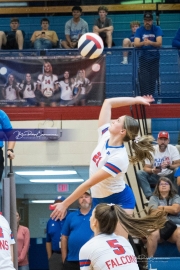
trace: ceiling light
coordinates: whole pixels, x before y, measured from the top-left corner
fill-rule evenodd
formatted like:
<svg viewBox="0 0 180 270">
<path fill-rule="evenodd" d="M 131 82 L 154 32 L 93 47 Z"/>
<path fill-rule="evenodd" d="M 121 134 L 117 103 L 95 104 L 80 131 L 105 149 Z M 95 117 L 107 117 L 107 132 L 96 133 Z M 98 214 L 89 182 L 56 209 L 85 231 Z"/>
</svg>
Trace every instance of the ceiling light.
<svg viewBox="0 0 180 270">
<path fill-rule="evenodd" d="M 38 183 L 77 183 L 84 182 L 84 180 L 82 179 L 31 179 L 28 181 Z"/>
<path fill-rule="evenodd" d="M 73 170 L 60 171 L 52 170 L 45 170 L 43 171 L 19 171 L 15 172 L 16 174 L 21 175 L 27 176 L 30 175 L 42 176 L 51 175 L 72 175 L 77 174 L 77 172 Z"/>
<path fill-rule="evenodd" d="M 45 203 L 50 204 L 54 203 L 54 200 L 31 200 L 30 203 Z"/>
</svg>

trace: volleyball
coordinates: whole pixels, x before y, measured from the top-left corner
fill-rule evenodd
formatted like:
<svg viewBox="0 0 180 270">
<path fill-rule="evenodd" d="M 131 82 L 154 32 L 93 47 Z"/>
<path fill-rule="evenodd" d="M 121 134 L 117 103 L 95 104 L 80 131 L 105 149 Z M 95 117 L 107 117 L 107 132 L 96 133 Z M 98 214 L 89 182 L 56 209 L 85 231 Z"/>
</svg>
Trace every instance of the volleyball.
<svg viewBox="0 0 180 270">
<path fill-rule="evenodd" d="M 54 91 L 52 90 L 54 89 L 49 88 L 45 88 L 43 91 L 43 95 L 46 97 L 51 97 L 52 96 Z"/>
<path fill-rule="evenodd" d="M 101 37 L 94 33 L 87 33 L 83 35 L 82 35 L 78 42 L 78 48 L 81 55 L 82 56 L 87 58 L 92 59 L 99 57 L 102 54 L 104 47 L 103 41 L 102 41 Z"/>
</svg>

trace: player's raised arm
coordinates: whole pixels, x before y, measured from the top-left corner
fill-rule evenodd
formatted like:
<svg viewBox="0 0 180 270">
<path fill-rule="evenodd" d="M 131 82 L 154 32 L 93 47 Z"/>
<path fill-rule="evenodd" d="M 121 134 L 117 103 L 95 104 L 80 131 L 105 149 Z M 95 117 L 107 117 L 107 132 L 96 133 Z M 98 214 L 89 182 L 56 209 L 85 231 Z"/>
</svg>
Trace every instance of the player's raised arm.
<svg viewBox="0 0 180 270">
<path fill-rule="evenodd" d="M 99 127 L 111 121 L 111 109 L 130 105 L 139 104 L 146 105 L 150 105 L 150 103 L 154 101 L 154 98 L 150 95 L 149 95 L 141 97 L 141 96 L 134 97 L 136 98 L 130 97 L 121 97 L 106 99 L 104 101 L 100 112 L 98 124 Z"/>
</svg>

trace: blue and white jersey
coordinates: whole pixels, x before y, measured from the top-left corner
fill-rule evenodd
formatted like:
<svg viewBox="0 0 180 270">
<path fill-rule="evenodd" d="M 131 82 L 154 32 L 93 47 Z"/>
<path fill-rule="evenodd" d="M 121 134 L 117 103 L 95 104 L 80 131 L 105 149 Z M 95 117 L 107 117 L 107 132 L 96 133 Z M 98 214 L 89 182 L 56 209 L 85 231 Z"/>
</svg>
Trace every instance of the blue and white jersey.
<svg viewBox="0 0 180 270">
<path fill-rule="evenodd" d="M 87 242 L 81 249 L 79 255 L 80 270 L 115 270 L 138 270 L 139 268 L 137 264 L 137 260 L 134 254 L 134 252 L 128 240 L 123 237 L 113 234 L 109 235 L 105 234 L 99 234 Z"/>
<path fill-rule="evenodd" d="M 119 192 L 123 191 L 125 187 L 124 175 L 127 171 L 129 163 L 129 161 L 126 149 L 124 145 L 113 147 L 108 145 L 109 140 L 110 136 L 109 129 L 110 123 L 104 125 L 98 129 L 99 137 L 98 144 L 92 154 L 90 164 L 90 169 L 89 174 L 91 176 L 99 170 L 102 169 L 109 173 L 110 177 L 91 187 L 91 193 L 93 198 L 103 198 Z"/>
</svg>

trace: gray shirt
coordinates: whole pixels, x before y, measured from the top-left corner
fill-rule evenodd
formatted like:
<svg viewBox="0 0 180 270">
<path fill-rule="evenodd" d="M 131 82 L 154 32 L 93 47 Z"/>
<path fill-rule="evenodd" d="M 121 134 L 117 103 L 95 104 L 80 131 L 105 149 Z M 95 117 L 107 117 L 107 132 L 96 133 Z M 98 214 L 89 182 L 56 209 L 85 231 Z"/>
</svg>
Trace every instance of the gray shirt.
<svg viewBox="0 0 180 270">
<path fill-rule="evenodd" d="M 71 41 L 75 41 L 79 40 L 80 36 L 88 32 L 89 31 L 88 29 L 88 25 L 86 21 L 80 18 L 80 21 L 77 23 L 74 22 L 73 19 L 70 20 L 66 22 L 65 27 L 65 35 L 69 35 L 71 39 Z"/>
<path fill-rule="evenodd" d="M 180 197 L 177 193 L 175 196 L 174 194 L 174 197 L 169 199 L 169 203 L 167 200 L 168 199 L 161 199 L 156 196 L 151 196 L 148 206 L 149 208 L 152 207 L 152 209 L 157 209 L 159 205 L 164 206 L 168 206 L 166 205 L 172 206 L 174 204 L 179 204 L 180 206 Z M 174 215 L 168 214 L 168 219 L 172 220 L 174 223 L 180 225 L 180 213 L 176 214 L 178 215 Z"/>
<path fill-rule="evenodd" d="M 100 29 L 111 26 L 113 26 L 113 22 L 112 22 L 111 18 L 106 17 L 105 21 L 103 23 L 100 19 L 100 18 L 97 19 L 94 24 L 96 26 Z M 102 32 L 98 34 L 102 37 L 105 37 L 106 35 L 106 33 L 104 32 Z"/>
</svg>

